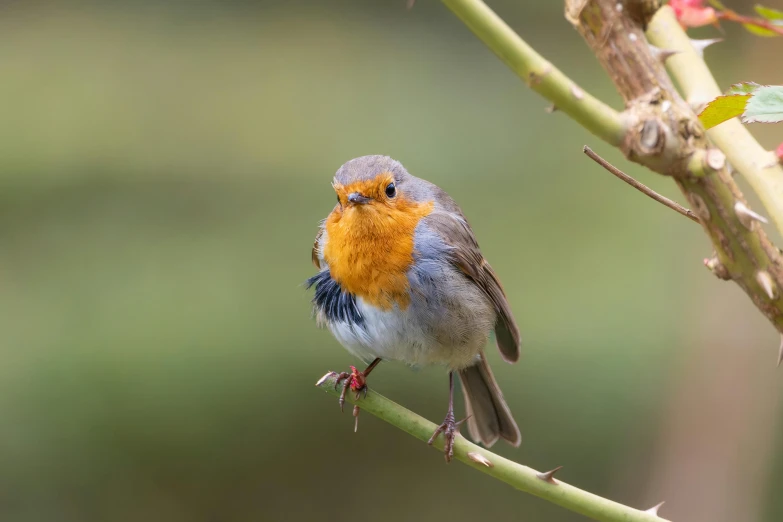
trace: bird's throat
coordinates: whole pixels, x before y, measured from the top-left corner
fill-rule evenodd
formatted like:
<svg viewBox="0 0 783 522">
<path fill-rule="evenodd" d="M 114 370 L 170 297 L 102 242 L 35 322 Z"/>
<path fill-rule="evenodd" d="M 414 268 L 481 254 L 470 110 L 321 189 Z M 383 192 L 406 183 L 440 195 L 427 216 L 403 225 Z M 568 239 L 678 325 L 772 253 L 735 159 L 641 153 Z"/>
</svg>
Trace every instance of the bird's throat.
<svg viewBox="0 0 783 522">
<path fill-rule="evenodd" d="M 347 291 L 382 309 L 389 309 L 396 305 L 404 309 L 410 300 L 407 272 L 413 262 L 415 228 L 421 219 L 432 211 L 434 203 L 420 203 L 399 199 L 393 206 L 380 203 L 375 203 L 342 209 L 338 207 L 328 216 L 326 223 L 327 240 L 324 250 L 324 258 L 329 265 L 331 276 Z"/>
</svg>

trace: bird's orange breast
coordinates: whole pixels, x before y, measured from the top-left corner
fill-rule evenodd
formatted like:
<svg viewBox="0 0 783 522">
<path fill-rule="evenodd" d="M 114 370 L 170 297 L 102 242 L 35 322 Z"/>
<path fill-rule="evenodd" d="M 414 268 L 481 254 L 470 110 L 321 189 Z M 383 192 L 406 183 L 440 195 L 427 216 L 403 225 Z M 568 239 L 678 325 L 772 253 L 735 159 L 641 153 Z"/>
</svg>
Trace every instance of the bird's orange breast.
<svg viewBox="0 0 783 522">
<path fill-rule="evenodd" d="M 399 198 L 392 205 L 376 202 L 364 205 L 348 206 L 343 209 L 338 206 L 328 217 L 326 223 L 327 241 L 323 251 L 324 258 L 329 265 L 331 276 L 347 291 L 382 309 L 390 309 L 395 303 L 402 308 L 408 307 L 410 297 L 407 273 L 413 262 L 415 228 L 421 219 L 433 210 L 433 202 L 419 203 Z"/>
</svg>

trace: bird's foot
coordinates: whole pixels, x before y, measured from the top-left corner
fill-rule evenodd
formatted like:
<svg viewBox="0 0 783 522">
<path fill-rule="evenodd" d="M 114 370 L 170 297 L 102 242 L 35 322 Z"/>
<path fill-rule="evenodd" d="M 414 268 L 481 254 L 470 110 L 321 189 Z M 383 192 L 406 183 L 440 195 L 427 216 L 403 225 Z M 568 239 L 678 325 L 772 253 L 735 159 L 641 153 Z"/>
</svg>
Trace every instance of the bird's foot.
<svg viewBox="0 0 783 522">
<path fill-rule="evenodd" d="M 459 429 L 461 425 L 467 418 L 463 419 L 459 421 L 455 421 L 453 410 L 449 409 L 444 421 L 435 431 L 428 441 L 431 446 L 439 434 L 443 433 L 444 439 L 444 455 L 446 462 L 450 462 L 453 457 L 453 449 L 454 441 L 460 433 Z"/>
<path fill-rule="evenodd" d="M 355 393 L 355 400 L 358 400 L 362 392 L 366 398 L 368 390 L 366 383 L 367 377 L 374 368 L 381 362 L 381 358 L 375 358 L 363 372 L 357 370 L 354 366 L 350 366 L 351 373 L 345 372 L 338 373 L 330 371 L 317 382 L 315 386 L 319 386 L 331 377 L 335 377 L 335 390 L 337 390 L 342 381 L 342 390 L 340 394 L 338 402 L 342 411 L 344 411 L 345 397 L 349 389 Z M 360 410 L 359 406 L 355 405 L 353 409 L 353 415 L 355 418 L 355 432 L 358 428 L 358 418 Z"/>
<path fill-rule="evenodd" d="M 358 399 L 363 391 L 365 398 L 368 390 L 366 383 L 366 377 L 365 372 L 358 371 L 354 366 L 350 366 L 351 370 L 351 373 L 345 372 L 338 373 L 332 372 L 332 376 L 336 376 L 335 385 L 335 389 L 336 391 L 342 382 L 342 390 L 338 401 L 341 411 L 344 411 L 345 397 L 349 389 L 355 393 L 355 399 Z"/>
</svg>

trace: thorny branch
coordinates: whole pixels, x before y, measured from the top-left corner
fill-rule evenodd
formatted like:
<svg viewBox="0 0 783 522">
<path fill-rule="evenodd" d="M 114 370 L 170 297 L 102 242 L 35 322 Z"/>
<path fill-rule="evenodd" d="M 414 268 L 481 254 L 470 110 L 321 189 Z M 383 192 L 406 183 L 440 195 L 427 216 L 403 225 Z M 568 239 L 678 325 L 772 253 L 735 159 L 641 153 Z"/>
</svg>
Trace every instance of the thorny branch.
<svg viewBox="0 0 783 522">
<path fill-rule="evenodd" d="M 728 163 L 745 178 L 764 206 L 767 214 L 780 233 L 783 234 L 783 170 L 773 151 L 766 151 L 753 137 L 747 127 L 736 118 L 725 122 L 707 131 L 707 137 L 725 153 Z M 705 62 L 703 56 L 705 46 L 720 40 L 690 40 L 680 25 L 671 9 L 662 8 L 648 26 L 647 37 L 652 44 L 674 55 L 666 62 L 666 67 L 682 91 L 684 98 L 694 111 L 700 111 L 707 102 L 722 94 L 722 92 Z"/>
<path fill-rule="evenodd" d="M 783 333 L 783 306 L 779 289 L 783 284 L 783 260 L 778 249 L 772 244 L 757 223 L 759 215 L 751 211 L 730 173 L 725 154 L 711 143 L 692 109 L 676 90 L 665 70 L 660 51 L 651 47 L 640 25 L 619 8 L 616 0 L 566 0 L 566 17 L 587 42 L 625 100 L 627 113 L 634 120 L 620 148 L 628 158 L 661 174 L 671 177 L 691 203 L 713 245 L 717 260 L 714 265 L 742 288 L 779 331 Z M 661 8 L 656 16 L 668 10 L 669 6 Z M 636 1 L 627 0 L 626 5 Z"/>
<path fill-rule="evenodd" d="M 547 472 L 538 472 L 526 466 L 513 462 L 472 443 L 459 435 L 454 442 L 454 459 L 506 483 L 519 490 L 529 493 L 596 520 L 607 522 L 667 522 L 657 515 L 660 504 L 646 510 L 638 510 L 601 497 L 580 489 L 554 478 L 555 474 L 562 466 L 553 469 Z M 350 394 L 346 397 L 347 401 L 354 404 L 360 401 L 362 410 L 378 417 L 392 425 L 423 441 L 427 441 L 435 429 L 436 425 L 379 394 L 372 389 L 366 397 L 360 399 Z M 335 372 L 328 372 L 316 384 L 319 388 L 336 397 L 341 393 L 335 386 Z M 443 438 L 437 438 L 432 445 L 442 452 L 443 446 Z"/>
<path fill-rule="evenodd" d="M 708 265 L 714 273 L 737 284 L 783 336 L 783 301 L 779 298 L 783 284 L 783 258 L 759 225 L 759 214 L 752 212 L 731 176 L 727 156 L 738 171 L 751 174 L 760 168 L 755 161 L 748 161 L 730 140 L 720 143 L 720 148 L 711 143 L 692 108 L 677 92 L 664 67 L 664 62 L 676 59 L 676 51 L 654 47 L 647 42 L 644 29 L 655 26 L 658 18 L 672 15 L 669 6 L 660 8 L 661 0 L 566 0 L 566 16 L 587 42 L 625 100 L 626 110 L 619 114 L 588 95 L 531 48 L 480 0 L 442 0 L 477 36 L 535 91 L 552 101 L 561 110 L 608 143 L 621 149 L 627 158 L 673 179 L 690 203 L 716 253 Z M 779 198 L 779 193 L 761 195 L 766 207 L 772 198 Z M 667 32 L 678 31 L 683 34 L 682 28 L 668 26 Z"/>
</svg>

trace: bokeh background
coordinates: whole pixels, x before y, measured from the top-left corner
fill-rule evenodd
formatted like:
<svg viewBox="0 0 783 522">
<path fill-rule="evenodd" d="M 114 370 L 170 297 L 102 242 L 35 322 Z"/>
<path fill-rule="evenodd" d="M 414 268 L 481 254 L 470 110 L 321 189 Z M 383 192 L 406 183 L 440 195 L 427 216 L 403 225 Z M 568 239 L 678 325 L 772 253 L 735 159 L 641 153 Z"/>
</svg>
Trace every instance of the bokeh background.
<svg viewBox="0 0 783 522">
<path fill-rule="evenodd" d="M 125 521 L 484 520 L 578 521 L 583 519 L 457 464 L 445 465 L 441 454 L 365 413 L 355 435 L 352 417 L 312 384 L 324 373 L 357 362 L 310 319 L 310 296 L 301 283 L 314 272 L 309 253 L 318 222 L 333 208 L 332 174 L 345 160 L 379 152 L 400 159 L 411 172 L 443 186 L 463 207 L 487 256 L 502 279 L 524 335 L 523 360 L 510 367 L 491 349 L 488 356 L 524 434 L 520 449 L 497 445 L 497 452 L 541 470 L 563 465 L 562 480 L 641 509 L 666 500 L 661 516 L 681 521 L 778 521 L 783 515 L 778 485 L 783 477 L 783 375 L 775 367 L 779 337 L 738 289 L 713 277 L 701 264 L 711 249 L 700 228 L 620 183 L 581 154 L 585 143 L 664 194 L 682 200 L 670 181 L 633 166 L 527 89 L 440 3 L 421 0 L 408 12 L 404 0 L 250 2 L 201 0 L 158 2 L 2 2 L 0 12 L 0 514 L 4 521 Z M 582 41 L 562 16 L 562 3 L 497 0 L 491 4 L 527 40 L 589 91 L 620 108 L 619 98 Z M 757 38 L 725 26 L 727 42 L 706 51 L 722 87 L 741 80 L 783 84 L 779 40 Z M 448 381 L 443 369 L 412 370 L 386 363 L 373 373 L 373 388 L 436 422 L 445 414 Z M 752 128 L 768 148 L 783 140 L 783 126 Z M 732 0 L 732 8 L 749 11 L 752 3 Z M 695 33 L 716 36 L 712 27 Z"/>
</svg>

